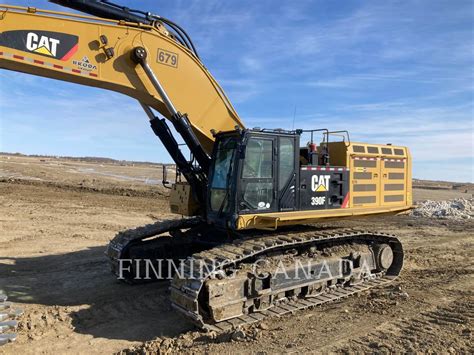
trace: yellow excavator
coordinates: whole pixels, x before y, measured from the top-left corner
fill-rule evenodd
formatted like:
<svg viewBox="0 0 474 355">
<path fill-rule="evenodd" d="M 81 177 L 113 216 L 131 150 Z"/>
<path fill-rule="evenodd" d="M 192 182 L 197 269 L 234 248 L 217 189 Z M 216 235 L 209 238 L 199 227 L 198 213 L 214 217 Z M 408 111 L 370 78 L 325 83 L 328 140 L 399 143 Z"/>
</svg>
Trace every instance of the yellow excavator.
<svg viewBox="0 0 474 355">
<path fill-rule="evenodd" d="M 106 251 L 113 272 L 122 280 L 132 283 L 171 276 L 170 295 L 172 306 L 203 329 L 222 331 L 329 302 L 390 282 L 399 275 L 403 262 L 403 247 L 396 237 L 385 233 L 336 228 L 318 228 L 316 222 L 383 214 L 398 214 L 412 207 L 411 158 L 408 148 L 389 144 L 371 144 L 351 142 L 348 131 L 331 131 L 327 129 L 297 130 L 246 128 L 222 89 L 203 64 L 190 37 L 182 27 L 168 19 L 145 11 L 130 9 L 105 0 L 50 0 L 88 15 L 80 15 L 0 4 L 0 68 L 116 91 L 135 98 L 143 108 L 152 128 L 175 163 L 178 173 L 170 191 L 170 208 L 180 217 L 117 233 Z M 177 139 L 184 141 L 191 154 L 189 159 Z M 97 107 L 98 114 L 108 107 Z"/>
</svg>

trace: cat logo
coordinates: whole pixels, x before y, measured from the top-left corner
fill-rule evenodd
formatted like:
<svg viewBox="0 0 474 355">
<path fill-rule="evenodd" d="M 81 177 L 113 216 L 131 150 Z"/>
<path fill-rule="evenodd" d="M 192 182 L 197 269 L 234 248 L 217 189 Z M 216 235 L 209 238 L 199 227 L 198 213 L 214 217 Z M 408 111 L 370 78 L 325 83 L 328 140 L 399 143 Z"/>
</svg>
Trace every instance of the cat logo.
<svg viewBox="0 0 474 355">
<path fill-rule="evenodd" d="M 313 175 L 311 181 L 311 187 L 312 191 L 317 192 L 325 192 L 329 190 L 329 187 L 330 175 Z"/>
<path fill-rule="evenodd" d="M 5 31 L 0 33 L 0 46 L 14 49 L 64 61 L 69 60 L 77 51 L 79 47 L 79 37 L 74 35 L 58 32 L 35 30 L 14 30 L 12 31 Z"/>
<path fill-rule="evenodd" d="M 29 32 L 27 35 L 26 48 L 30 51 L 49 56 L 56 57 L 58 44 L 60 44 L 60 40 L 54 38 L 50 38 L 46 36 L 39 36 L 33 32 Z"/>
</svg>

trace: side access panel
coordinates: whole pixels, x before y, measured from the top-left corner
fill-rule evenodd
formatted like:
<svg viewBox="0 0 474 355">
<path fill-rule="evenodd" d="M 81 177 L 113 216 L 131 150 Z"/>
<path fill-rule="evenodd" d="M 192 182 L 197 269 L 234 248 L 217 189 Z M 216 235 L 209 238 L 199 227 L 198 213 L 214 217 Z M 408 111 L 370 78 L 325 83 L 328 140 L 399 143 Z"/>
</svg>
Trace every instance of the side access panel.
<svg viewBox="0 0 474 355">
<path fill-rule="evenodd" d="M 350 207 L 375 207 L 380 205 L 380 160 L 376 157 L 369 157 L 351 156 L 350 160 L 351 180 L 351 185 Z"/>
<path fill-rule="evenodd" d="M 408 185 L 407 181 L 408 177 L 408 162 L 406 158 L 406 154 L 404 148 L 395 148 L 393 149 L 395 156 L 382 157 L 381 162 L 381 206 L 392 206 L 407 205 L 407 195 Z"/>
</svg>

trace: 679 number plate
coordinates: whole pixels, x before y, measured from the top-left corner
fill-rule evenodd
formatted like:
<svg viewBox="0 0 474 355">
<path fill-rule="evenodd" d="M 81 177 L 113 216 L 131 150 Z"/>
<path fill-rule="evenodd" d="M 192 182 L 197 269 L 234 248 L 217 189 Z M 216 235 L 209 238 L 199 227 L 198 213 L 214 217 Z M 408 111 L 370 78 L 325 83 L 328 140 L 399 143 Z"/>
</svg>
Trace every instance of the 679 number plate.
<svg viewBox="0 0 474 355">
<path fill-rule="evenodd" d="M 162 49 L 158 49 L 157 60 L 158 63 L 162 64 L 176 68 L 178 67 L 178 54 L 168 51 Z"/>
</svg>

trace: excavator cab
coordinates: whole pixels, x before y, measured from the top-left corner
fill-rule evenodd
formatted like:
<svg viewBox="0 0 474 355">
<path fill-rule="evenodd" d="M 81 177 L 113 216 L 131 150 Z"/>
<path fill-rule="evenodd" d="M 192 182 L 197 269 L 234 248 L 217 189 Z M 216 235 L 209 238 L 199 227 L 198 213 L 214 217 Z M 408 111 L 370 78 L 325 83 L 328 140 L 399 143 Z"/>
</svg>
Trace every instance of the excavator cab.
<svg viewBox="0 0 474 355">
<path fill-rule="evenodd" d="M 293 132 L 283 132 L 279 133 L 260 130 L 245 130 L 228 133 L 224 133 L 217 136 L 215 145 L 213 163 L 210 170 L 207 215 L 209 221 L 221 227 L 236 229 L 236 222 L 239 215 L 272 212 L 295 209 L 295 181 L 297 174 L 297 156 L 299 136 Z"/>
<path fill-rule="evenodd" d="M 284 212 L 297 210 L 299 200 L 297 184 L 300 178 L 300 150 L 299 145 L 301 131 L 296 131 L 248 129 L 217 134 L 209 176 L 209 185 L 207 207 L 207 215 L 208 221 L 220 227 L 233 229 L 237 229 L 237 220 L 240 215 L 250 215 L 274 212 Z"/>
</svg>

